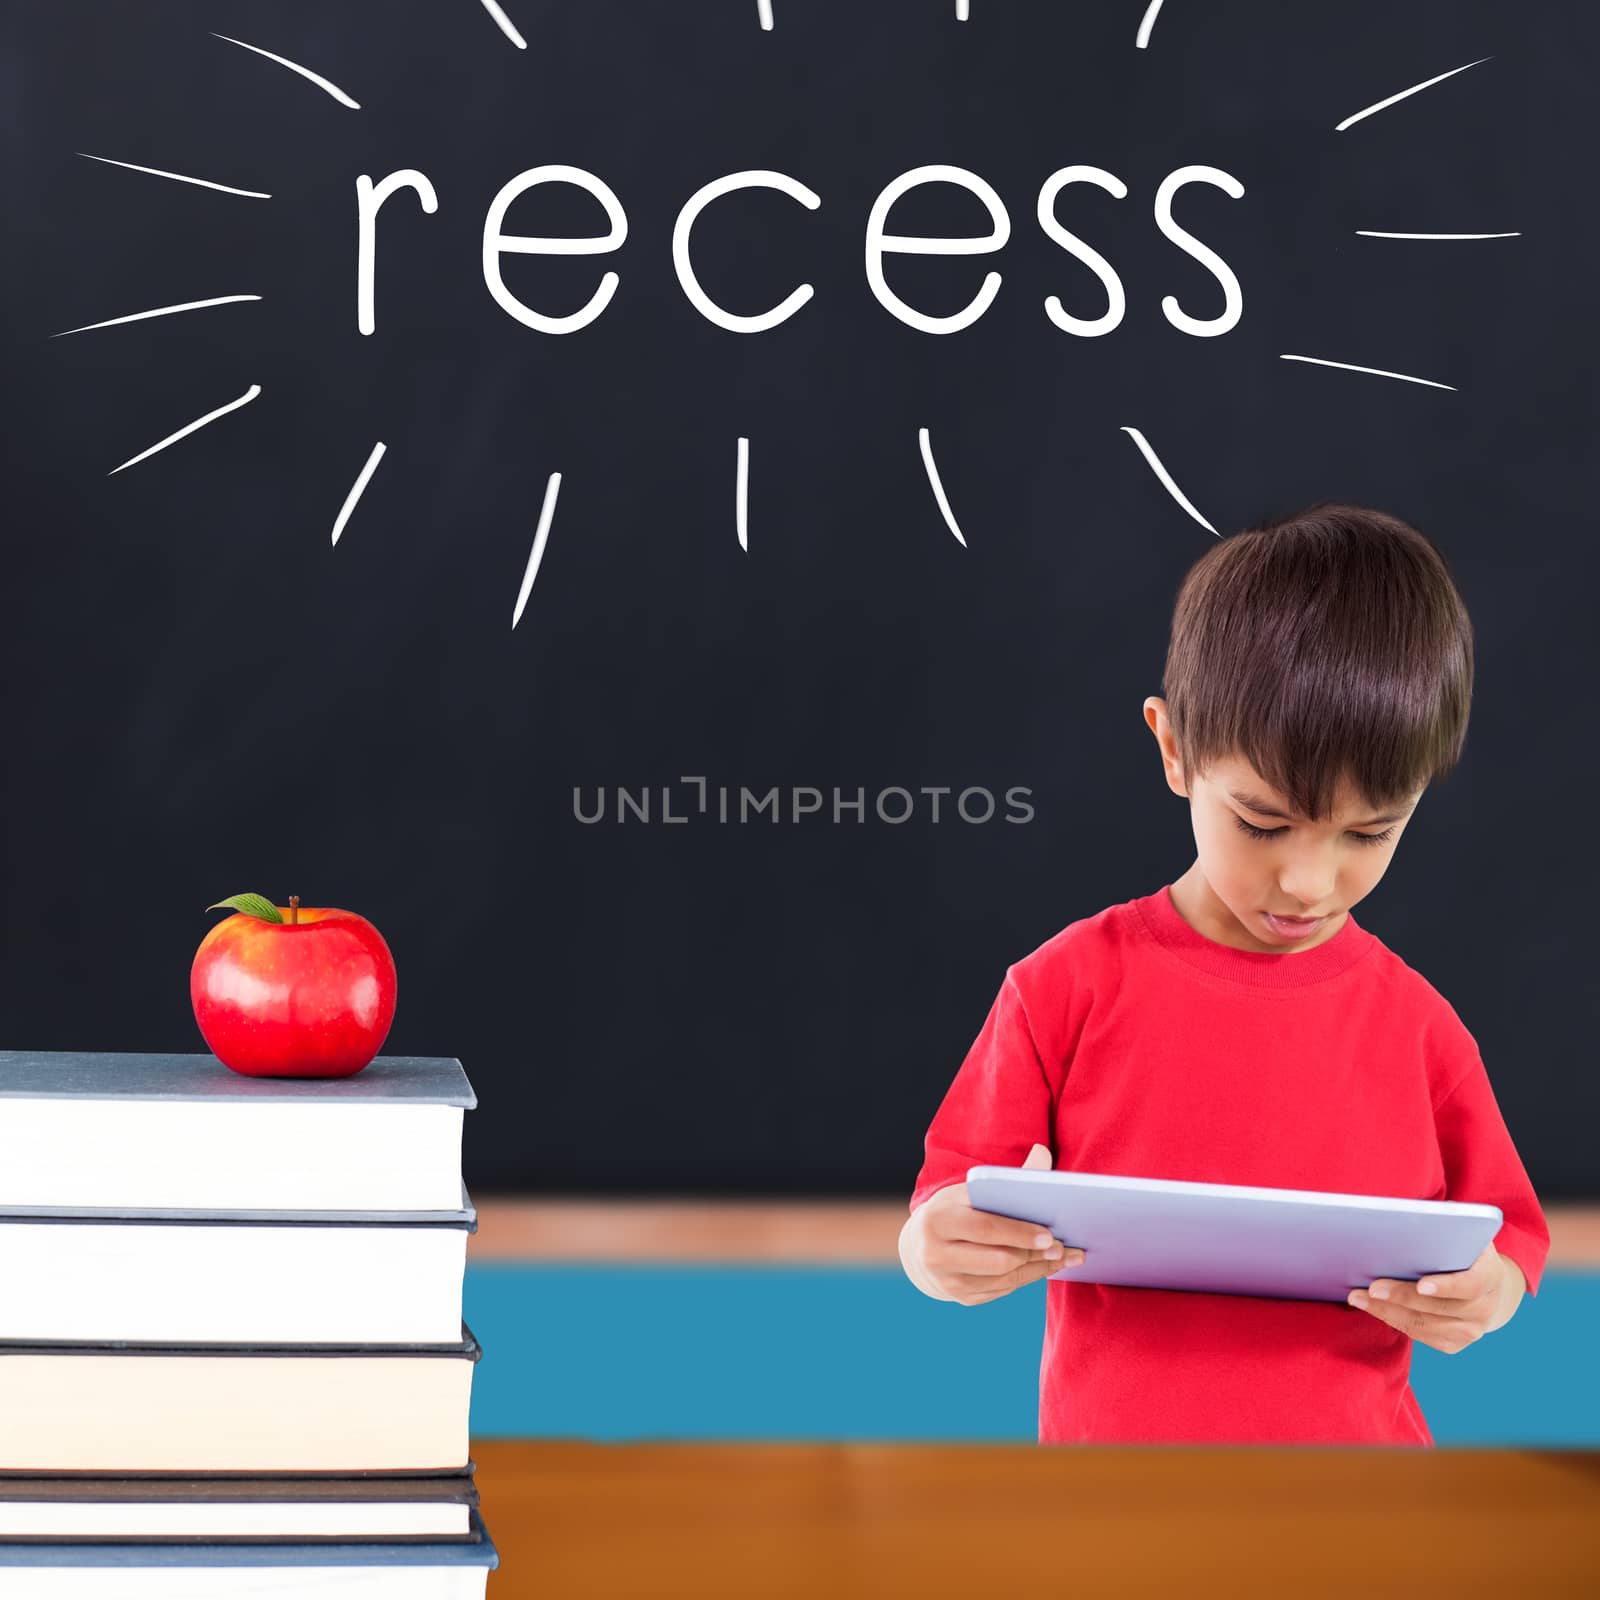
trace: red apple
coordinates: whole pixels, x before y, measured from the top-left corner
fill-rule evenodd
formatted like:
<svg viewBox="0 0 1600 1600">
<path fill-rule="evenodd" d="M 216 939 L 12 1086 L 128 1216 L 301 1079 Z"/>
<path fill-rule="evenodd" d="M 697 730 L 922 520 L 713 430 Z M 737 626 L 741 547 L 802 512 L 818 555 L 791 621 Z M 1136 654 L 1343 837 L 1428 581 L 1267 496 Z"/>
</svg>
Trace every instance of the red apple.
<svg viewBox="0 0 1600 1600">
<path fill-rule="evenodd" d="M 231 1070 L 250 1076 L 343 1077 L 359 1072 L 374 1058 L 389 1033 L 396 1006 L 398 977 L 389 948 L 377 929 L 365 918 L 341 909 L 300 907 L 297 895 L 282 909 L 260 896 L 243 893 L 216 904 L 235 908 L 235 913 L 211 928 L 199 945 L 191 969 L 191 999 L 197 1024 L 210 1050 Z"/>
</svg>

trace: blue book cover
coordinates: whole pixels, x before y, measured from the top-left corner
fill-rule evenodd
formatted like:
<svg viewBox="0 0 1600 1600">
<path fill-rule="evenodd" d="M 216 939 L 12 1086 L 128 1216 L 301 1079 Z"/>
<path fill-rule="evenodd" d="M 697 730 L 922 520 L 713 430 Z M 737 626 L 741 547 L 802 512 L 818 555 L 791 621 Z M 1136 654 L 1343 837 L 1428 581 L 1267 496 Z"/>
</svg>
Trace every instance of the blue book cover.
<svg viewBox="0 0 1600 1600">
<path fill-rule="evenodd" d="M 423 1502 L 444 1501 L 471 1507 L 479 1504 L 478 1490 L 470 1474 L 460 1473 L 396 1479 L 341 1477 L 227 1477 L 205 1474 L 151 1480 L 126 1476 L 0 1476 L 0 1501 L 105 1503 L 372 1502 Z"/>
<path fill-rule="evenodd" d="M 111 1353 L 159 1358 L 163 1356 L 248 1357 L 298 1357 L 303 1356 L 373 1358 L 403 1356 L 464 1359 L 476 1364 L 482 1357 L 482 1348 L 463 1320 L 460 1340 L 446 1343 L 238 1343 L 117 1340 L 72 1341 L 0 1340 L 0 1358 L 22 1355 L 100 1355 Z"/>
<path fill-rule="evenodd" d="M 418 1477 L 229 1477 L 213 1475 L 168 1478 L 43 1476 L 0 1478 L 0 1503 L 59 1506 L 180 1507 L 278 1504 L 305 1505 L 459 1506 L 466 1509 L 469 1519 L 480 1498 L 473 1476 L 467 1473 Z M 0 1534 L 0 1543 L 161 1543 L 172 1544 L 258 1542 L 289 1543 L 467 1541 L 479 1538 L 470 1524 L 467 1531 L 446 1533 L 301 1534 L 243 1533 L 111 1533 L 69 1532 Z"/>
<path fill-rule="evenodd" d="M 362 1071 L 340 1078 L 253 1077 L 232 1071 L 211 1053 L 145 1053 L 57 1051 L 0 1051 L 0 1097 L 232 1101 L 301 1099 L 357 1103 L 373 1101 L 446 1104 L 472 1110 L 478 1103 L 459 1059 L 378 1055 Z"/>
<path fill-rule="evenodd" d="M 111 1543 L 100 1541 L 0 1541 L 0 1575 L 8 1569 L 62 1567 L 128 1568 L 137 1567 L 203 1568 L 207 1567 L 450 1566 L 497 1568 L 500 1559 L 476 1506 L 471 1513 L 473 1538 L 443 1540 L 243 1542 L 184 1541 Z M 8 1583 L 0 1577 L 0 1593 Z"/>
</svg>

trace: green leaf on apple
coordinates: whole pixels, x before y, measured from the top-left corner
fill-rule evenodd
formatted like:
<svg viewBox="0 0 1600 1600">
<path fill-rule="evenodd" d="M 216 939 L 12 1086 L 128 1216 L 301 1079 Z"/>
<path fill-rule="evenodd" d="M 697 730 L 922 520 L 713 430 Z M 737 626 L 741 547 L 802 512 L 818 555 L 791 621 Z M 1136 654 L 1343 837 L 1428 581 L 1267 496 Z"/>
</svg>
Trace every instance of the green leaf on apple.
<svg viewBox="0 0 1600 1600">
<path fill-rule="evenodd" d="M 209 910 L 224 907 L 274 923 L 283 923 L 284 919 L 273 902 L 257 894 L 240 893 L 205 908 Z"/>
</svg>

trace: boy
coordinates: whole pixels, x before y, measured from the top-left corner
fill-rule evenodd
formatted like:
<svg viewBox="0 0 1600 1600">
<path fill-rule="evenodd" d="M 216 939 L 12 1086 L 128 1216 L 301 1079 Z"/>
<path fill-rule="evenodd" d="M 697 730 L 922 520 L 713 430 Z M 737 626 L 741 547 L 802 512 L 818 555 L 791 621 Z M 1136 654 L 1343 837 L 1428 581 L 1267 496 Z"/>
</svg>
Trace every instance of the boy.
<svg viewBox="0 0 1600 1600">
<path fill-rule="evenodd" d="M 1498 1204 L 1504 1226 L 1471 1267 L 1410 1282 L 1378 1279 L 1346 1304 L 1055 1281 L 1048 1283 L 1040 1391 L 1039 1442 L 1341 1443 L 1431 1446 L 1434 1442 L 1409 1383 L 1412 1339 L 1453 1354 L 1510 1319 L 1524 1291 L 1535 1294 L 1550 1244 L 1547 1223 L 1497 1107 L 1475 1040 L 1440 993 L 1350 915 L 1384 875 L 1426 785 L 1458 764 L 1468 722 L 1473 666 L 1472 625 L 1440 551 L 1407 523 L 1357 506 L 1324 503 L 1220 541 L 1189 569 L 1176 601 L 1162 692 L 1143 703 L 1172 791 L 1189 799 L 1198 857 L 1175 883 L 1072 923 L 1010 968 L 986 1020 L 932 1120 L 900 1247 L 906 1274 L 928 1296 L 979 1305 L 1085 1258 L 1031 1224 L 973 1210 L 963 1180 L 970 1165 L 991 1164 Z"/>
</svg>

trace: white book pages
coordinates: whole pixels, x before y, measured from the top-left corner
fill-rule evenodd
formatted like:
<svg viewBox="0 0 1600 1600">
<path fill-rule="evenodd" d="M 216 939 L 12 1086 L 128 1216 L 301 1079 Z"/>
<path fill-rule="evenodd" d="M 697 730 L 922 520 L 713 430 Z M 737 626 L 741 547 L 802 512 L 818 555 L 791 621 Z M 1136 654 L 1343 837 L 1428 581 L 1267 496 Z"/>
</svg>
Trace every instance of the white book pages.
<svg viewBox="0 0 1600 1600">
<path fill-rule="evenodd" d="M 70 1538 L 74 1536 L 219 1538 L 244 1536 L 339 1537 L 402 1535 L 457 1535 L 469 1532 L 470 1512 L 467 1504 L 304 1501 L 213 1502 L 173 1500 L 147 1503 L 64 1501 L 0 1501 L 0 1539 L 28 1536 Z M 0 1568 L 0 1593 L 6 1593 L 4 1568 Z"/>
<path fill-rule="evenodd" d="M 176 1207 L 200 1210 L 272 1209 L 449 1210 L 460 1204 L 462 1107 L 428 1102 L 395 1103 L 304 1099 L 157 1100 L 11 1097 L 0 1099 L 0 1209 L 10 1206 Z"/>
<path fill-rule="evenodd" d="M 467 1467 L 472 1358 L 426 1354 L 248 1355 L 125 1352 L 0 1353 L 0 1470 L 28 1472 L 285 1472 L 346 1473 L 376 1471 L 456 1473 Z"/>
<path fill-rule="evenodd" d="M 454 1227 L 314 1226 L 0 1221 L 0 1339 L 52 1341 L 150 1341 L 280 1343 L 453 1343 L 460 1339 L 467 1231 Z"/>
<path fill-rule="evenodd" d="M 489 1572 L 486 1568 L 412 1567 L 254 1567 L 234 1568 L 33 1568 L 12 1572 L 0 1567 L 6 1600 L 485 1600 Z"/>
</svg>

